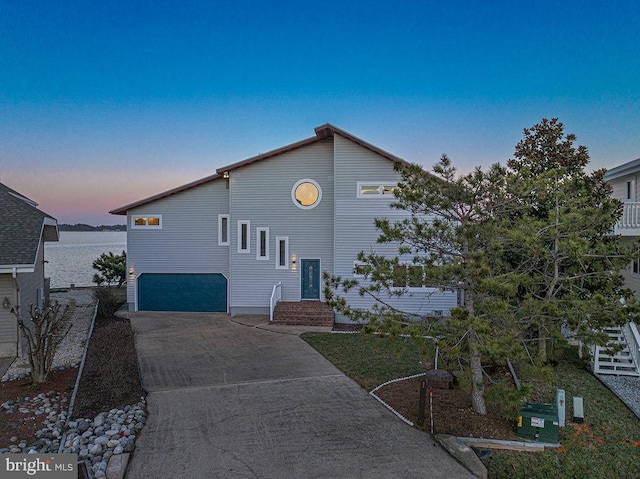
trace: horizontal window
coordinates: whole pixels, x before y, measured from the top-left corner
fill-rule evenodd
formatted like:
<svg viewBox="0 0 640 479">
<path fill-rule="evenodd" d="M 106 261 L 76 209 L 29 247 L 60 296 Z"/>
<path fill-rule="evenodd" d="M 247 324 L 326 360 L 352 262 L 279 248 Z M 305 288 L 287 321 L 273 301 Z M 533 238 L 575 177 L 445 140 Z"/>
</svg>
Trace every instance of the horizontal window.
<svg viewBox="0 0 640 479">
<path fill-rule="evenodd" d="M 131 225 L 132 229 L 162 229 L 162 215 L 149 215 L 147 216 L 132 216 Z"/>
<path fill-rule="evenodd" d="M 412 288 L 421 288 L 425 286 L 424 275 L 424 270 L 422 266 L 410 264 L 399 264 L 394 266 L 393 273 L 393 287 L 403 288 L 407 287 Z"/>
<path fill-rule="evenodd" d="M 357 198 L 394 198 L 394 191 L 397 187 L 397 184 L 382 182 L 357 182 Z"/>
</svg>

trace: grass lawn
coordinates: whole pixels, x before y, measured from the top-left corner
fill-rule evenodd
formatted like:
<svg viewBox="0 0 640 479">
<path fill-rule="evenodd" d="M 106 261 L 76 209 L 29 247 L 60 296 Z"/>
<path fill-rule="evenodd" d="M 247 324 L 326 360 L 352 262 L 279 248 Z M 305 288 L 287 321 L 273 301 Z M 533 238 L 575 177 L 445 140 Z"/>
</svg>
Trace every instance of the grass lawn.
<svg viewBox="0 0 640 479">
<path fill-rule="evenodd" d="M 367 335 L 355 334 L 305 333 L 301 337 L 347 375 L 368 391 L 389 380 L 420 373 L 425 371 L 424 359 L 433 357 L 433 349 L 432 344 L 416 338 L 399 338 L 393 339 Z"/>
<path fill-rule="evenodd" d="M 532 386 L 532 391 L 540 401 L 555 402 L 555 388 L 565 389 L 567 401 L 567 427 L 560 430 L 560 442 L 562 446 L 559 450 L 540 453 L 496 451 L 486 463 L 490 478 L 532 478 L 629 479 L 640 478 L 640 420 L 612 393 L 576 361 L 568 360 L 557 365 L 554 371 L 554 383 L 545 385 L 538 383 Z M 346 374 L 368 391 L 388 380 L 425 371 L 423 361 L 433 356 L 422 341 L 417 339 L 395 340 L 356 334 L 307 333 L 302 337 L 306 341 Z M 572 396 L 582 396 L 584 401 L 585 422 L 582 426 L 572 424 Z"/>
</svg>

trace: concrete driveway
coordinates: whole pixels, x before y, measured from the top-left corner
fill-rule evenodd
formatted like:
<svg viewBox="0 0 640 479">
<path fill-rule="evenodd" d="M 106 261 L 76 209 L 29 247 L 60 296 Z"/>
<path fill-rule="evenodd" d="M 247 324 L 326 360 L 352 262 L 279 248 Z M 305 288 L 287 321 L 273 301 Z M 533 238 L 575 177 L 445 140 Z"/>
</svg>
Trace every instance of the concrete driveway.
<svg viewBox="0 0 640 479">
<path fill-rule="evenodd" d="M 127 474 L 128 479 L 151 478 L 278 478 L 469 478 L 473 476 L 426 435 L 404 424 L 298 337 L 297 330 L 284 327 L 284 333 L 255 327 L 262 320 L 245 318 L 242 325 L 226 315 L 189 313 L 137 313 L 130 316 L 136 333 L 136 344 L 149 412 L 148 422 L 138 440 Z"/>
</svg>

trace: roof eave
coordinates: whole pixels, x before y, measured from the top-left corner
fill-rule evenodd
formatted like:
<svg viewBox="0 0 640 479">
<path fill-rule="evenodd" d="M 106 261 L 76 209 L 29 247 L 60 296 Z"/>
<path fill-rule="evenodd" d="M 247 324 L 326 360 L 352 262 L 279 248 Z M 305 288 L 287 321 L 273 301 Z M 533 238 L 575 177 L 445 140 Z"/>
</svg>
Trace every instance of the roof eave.
<svg viewBox="0 0 640 479">
<path fill-rule="evenodd" d="M 622 177 L 638 171 L 640 170 L 640 158 L 639 158 L 623 164 L 610 169 L 606 173 L 604 179 L 608 181 Z"/>
<path fill-rule="evenodd" d="M 31 273 L 35 272 L 35 265 L 15 264 L 17 265 L 0 265 L 0 274 L 26 273 Z"/>
<path fill-rule="evenodd" d="M 123 206 L 110 211 L 109 212 L 110 214 L 119 215 L 126 215 L 129 210 L 136 208 L 181 192 L 207 183 L 222 178 L 222 176 L 217 173 L 203 178 L 157 194 L 135 202 Z"/>
</svg>

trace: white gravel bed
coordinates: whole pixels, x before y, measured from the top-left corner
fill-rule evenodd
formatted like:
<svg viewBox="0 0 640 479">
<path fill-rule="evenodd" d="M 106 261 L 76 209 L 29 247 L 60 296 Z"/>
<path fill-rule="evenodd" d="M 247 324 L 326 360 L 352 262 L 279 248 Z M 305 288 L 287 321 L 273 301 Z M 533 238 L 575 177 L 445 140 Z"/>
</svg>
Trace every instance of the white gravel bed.
<svg viewBox="0 0 640 479">
<path fill-rule="evenodd" d="M 73 311 L 71 317 L 71 328 L 57 350 L 53 363 L 52 369 L 64 369 L 78 366 L 81 360 L 86 342 L 88 331 L 94 312 L 96 302 L 93 296 L 93 289 L 76 289 L 62 292 L 52 292 L 50 296 L 53 302 L 57 301 L 64 306 L 69 304 Z M 29 375 L 30 368 L 26 354 L 24 358 L 16 358 L 2 379 L 2 381 L 18 379 Z"/>
<path fill-rule="evenodd" d="M 605 375 L 598 375 L 598 378 L 628 406 L 640 420 L 640 377 L 606 375 Z"/>
</svg>

